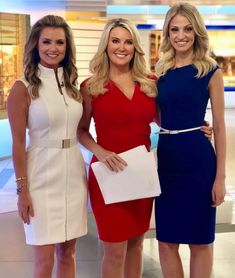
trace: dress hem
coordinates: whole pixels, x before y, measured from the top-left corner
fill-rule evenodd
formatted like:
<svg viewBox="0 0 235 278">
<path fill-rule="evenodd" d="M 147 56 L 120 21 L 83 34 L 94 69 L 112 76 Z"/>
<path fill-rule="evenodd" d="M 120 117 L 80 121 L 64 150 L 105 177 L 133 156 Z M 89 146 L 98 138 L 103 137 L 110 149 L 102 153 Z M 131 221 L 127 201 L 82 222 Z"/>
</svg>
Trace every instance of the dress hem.
<svg viewBox="0 0 235 278">
<path fill-rule="evenodd" d="M 211 240 L 207 241 L 189 241 L 181 240 L 183 241 L 177 240 L 167 240 L 161 239 L 157 237 L 156 236 L 156 240 L 159 240 L 157 241 L 165 243 L 180 244 L 188 244 L 201 245 L 206 244 L 204 245 L 212 244 L 215 240 L 215 238 Z"/>
<path fill-rule="evenodd" d="M 64 243 L 64 242 L 79 238 L 80 237 L 87 235 L 88 231 L 87 230 L 82 233 L 76 236 L 72 236 L 63 240 L 56 240 L 44 242 L 27 242 L 26 240 L 26 244 L 28 245 L 37 246 L 44 245 L 55 244 Z"/>
<path fill-rule="evenodd" d="M 106 240 L 103 238 L 99 237 L 100 240 L 106 242 L 114 243 L 117 242 L 115 243 L 126 241 L 130 239 L 141 235 L 146 233 L 149 229 L 149 226 L 148 228 L 143 230 L 144 231 L 140 231 L 132 235 L 129 235 L 127 238 L 115 240 L 112 240 L 108 239 L 110 240 Z"/>
</svg>

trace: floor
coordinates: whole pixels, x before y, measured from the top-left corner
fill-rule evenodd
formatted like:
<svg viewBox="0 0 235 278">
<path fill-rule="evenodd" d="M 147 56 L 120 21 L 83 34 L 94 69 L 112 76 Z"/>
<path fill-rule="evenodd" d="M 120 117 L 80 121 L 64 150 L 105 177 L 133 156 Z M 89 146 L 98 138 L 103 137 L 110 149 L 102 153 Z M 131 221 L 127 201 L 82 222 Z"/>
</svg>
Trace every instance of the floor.
<svg viewBox="0 0 235 278">
<path fill-rule="evenodd" d="M 1 229 L 0 238 L 0 278 L 28 278 L 32 277 L 32 270 L 33 266 L 32 255 L 32 251 L 30 247 L 25 245 L 24 236 L 21 222 L 13 208 L 11 212 L 0 213 L 0 225 Z M 79 239 L 77 245 L 77 273 L 79 278 L 100 278 L 100 263 L 102 255 L 102 249 L 101 244 L 97 237 L 96 229 L 92 213 L 89 213 L 89 234 Z M 228 232 L 230 229 L 225 229 L 226 232 L 216 232 L 216 239 L 214 245 L 214 255 L 213 278 L 230 278 L 235 277 L 235 232 Z M 235 109 L 230 109 L 226 111 L 227 138 L 228 142 L 227 161 L 227 176 L 226 180 L 227 190 L 233 201 L 233 216 L 232 223 L 235 223 L 235 174 L 234 170 L 235 162 L 235 155 L 234 146 L 232 149 L 232 142 L 234 145 L 235 131 Z M 146 238 L 144 244 L 144 261 L 143 278 L 162 278 L 159 262 L 157 244 L 155 238 Z M 9 165 L 13 165 L 10 160 L 0 161 L 0 164 L 0 208 L 5 200 L 1 194 L 1 189 L 4 190 L 4 185 L 9 184 L 9 178 L 12 174 Z M 185 277 L 188 277 L 189 261 L 189 254 L 187 246 L 182 245 L 180 251 L 185 273 Z M 211 122 L 210 109 L 207 113 L 207 119 Z M 15 190 L 13 184 L 9 190 Z M 218 229 L 218 231 L 222 231 L 224 229 Z M 14 192 L 8 192 L 10 195 Z M 216 225 L 219 227 L 222 225 Z"/>
</svg>

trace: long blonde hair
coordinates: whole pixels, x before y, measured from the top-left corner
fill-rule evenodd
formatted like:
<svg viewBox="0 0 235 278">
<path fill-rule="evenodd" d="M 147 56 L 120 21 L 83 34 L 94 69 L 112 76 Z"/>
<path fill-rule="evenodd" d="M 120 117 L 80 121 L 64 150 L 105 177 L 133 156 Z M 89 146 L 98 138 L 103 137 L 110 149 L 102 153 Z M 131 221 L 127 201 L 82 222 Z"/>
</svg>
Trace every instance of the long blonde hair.
<svg viewBox="0 0 235 278">
<path fill-rule="evenodd" d="M 38 64 L 40 60 L 38 49 L 38 43 L 41 32 L 44 28 L 48 27 L 57 28 L 61 28 L 64 30 L 66 39 L 66 52 L 64 58 L 60 64 L 63 68 L 64 76 L 65 86 L 71 96 L 72 97 L 77 100 L 81 100 L 81 97 L 76 85 L 77 85 L 77 79 L 78 77 L 76 65 L 76 51 L 72 31 L 66 22 L 62 17 L 54 15 L 47 15 L 38 20 L 33 26 L 31 30 L 30 34 L 25 45 L 24 54 L 24 74 L 25 78 L 29 83 L 29 92 L 33 100 L 34 99 L 39 97 L 39 88 L 41 84 L 41 81 L 38 76 Z"/>
<path fill-rule="evenodd" d="M 201 16 L 196 8 L 192 5 L 188 3 L 180 3 L 172 6 L 168 11 L 166 15 L 164 24 L 163 29 L 163 37 L 162 42 L 160 47 L 161 57 L 158 62 L 156 66 L 156 70 L 157 76 L 165 75 L 167 71 L 175 66 L 175 51 L 171 44 L 169 37 L 169 26 L 172 19 L 178 14 L 187 18 L 192 25 L 195 33 L 194 52 L 192 63 L 194 65 L 198 72 L 196 76 L 198 78 L 204 76 L 211 70 L 216 66 L 216 61 L 210 57 L 209 40 L 208 34 L 205 25 Z"/>
<path fill-rule="evenodd" d="M 129 66 L 131 70 L 134 81 L 138 82 L 141 86 L 141 90 L 147 95 L 151 97 L 156 97 L 156 86 L 155 81 L 149 77 L 153 75 L 148 68 L 144 56 L 144 52 L 141 46 L 139 34 L 135 26 L 131 22 L 126 19 L 119 18 L 115 19 L 109 20 L 105 26 L 99 42 L 98 50 L 90 62 L 90 70 L 93 74 L 91 78 L 87 81 L 87 89 L 91 95 L 96 96 L 100 94 L 104 94 L 106 91 L 104 87 L 108 83 L 109 79 L 109 58 L 107 54 L 107 48 L 110 34 L 111 30 L 117 27 L 122 27 L 129 31 L 133 39 L 133 43 L 135 50 L 134 56 L 131 61 Z"/>
</svg>

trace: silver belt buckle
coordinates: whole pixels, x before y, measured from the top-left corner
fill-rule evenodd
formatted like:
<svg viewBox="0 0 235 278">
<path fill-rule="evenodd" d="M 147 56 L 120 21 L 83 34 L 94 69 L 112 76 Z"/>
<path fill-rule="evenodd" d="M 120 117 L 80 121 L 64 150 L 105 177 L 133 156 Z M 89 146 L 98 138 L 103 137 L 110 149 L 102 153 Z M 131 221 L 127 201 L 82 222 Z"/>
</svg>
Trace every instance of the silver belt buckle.
<svg viewBox="0 0 235 278">
<path fill-rule="evenodd" d="M 65 148 L 69 148 L 70 146 L 70 139 L 63 139 L 62 142 L 62 148 L 64 149 Z"/>
<path fill-rule="evenodd" d="M 178 134 L 179 132 L 179 130 L 169 130 L 169 134 Z"/>
</svg>

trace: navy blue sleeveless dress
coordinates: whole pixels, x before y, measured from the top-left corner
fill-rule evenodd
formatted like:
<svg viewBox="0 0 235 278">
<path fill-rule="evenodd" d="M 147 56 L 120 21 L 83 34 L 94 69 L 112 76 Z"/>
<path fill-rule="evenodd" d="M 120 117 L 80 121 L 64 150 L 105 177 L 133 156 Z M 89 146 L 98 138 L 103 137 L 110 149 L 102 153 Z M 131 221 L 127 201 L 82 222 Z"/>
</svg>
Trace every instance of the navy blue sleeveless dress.
<svg viewBox="0 0 235 278">
<path fill-rule="evenodd" d="M 163 242 L 189 244 L 208 244 L 214 241 L 216 209 L 211 207 L 212 201 L 211 192 L 216 172 L 216 158 L 214 149 L 211 143 L 199 129 L 194 131 L 177 134 L 160 134 L 157 152 L 158 156 L 158 170 L 162 193 L 159 197 L 156 197 L 155 207 L 156 215 L 156 229 L 157 239 Z M 158 95 L 157 100 L 161 113 L 161 126 L 166 129 L 175 130 L 179 130 L 197 127 L 203 125 L 208 101 L 209 97 L 208 84 L 211 77 L 218 67 L 209 72 L 207 75 L 201 78 L 196 78 L 197 71 L 191 64 L 180 68 L 169 70 L 166 74 L 158 80 Z"/>
</svg>

